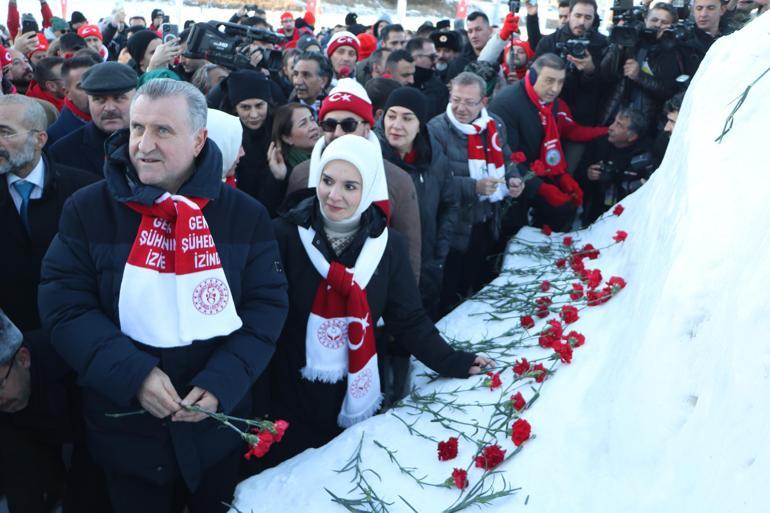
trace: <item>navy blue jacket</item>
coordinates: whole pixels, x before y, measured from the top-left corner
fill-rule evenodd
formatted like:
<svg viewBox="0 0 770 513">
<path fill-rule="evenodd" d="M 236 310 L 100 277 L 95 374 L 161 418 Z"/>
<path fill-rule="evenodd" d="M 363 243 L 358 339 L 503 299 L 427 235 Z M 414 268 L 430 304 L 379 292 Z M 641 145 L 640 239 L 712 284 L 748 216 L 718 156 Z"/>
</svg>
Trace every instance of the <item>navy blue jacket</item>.
<svg viewBox="0 0 770 513">
<path fill-rule="evenodd" d="M 54 144 L 60 139 L 66 136 L 85 125 L 86 121 L 76 116 L 66 105 L 61 111 L 60 115 L 54 123 L 47 129 L 48 140 L 46 144 L 46 150 Z"/>
<path fill-rule="evenodd" d="M 196 161 L 196 171 L 180 189 L 179 194 L 210 199 L 204 210 L 243 327 L 227 336 L 196 342 L 186 347 L 162 349 L 147 346 L 130 339 L 120 331 L 118 301 L 123 271 L 142 217 L 125 205 L 128 200 L 150 205 L 163 191 L 140 183 L 128 157 L 126 129 L 115 134 L 107 143 L 110 157 L 105 166 L 106 179 L 74 194 L 64 207 L 59 232 L 44 259 L 39 297 L 41 317 L 45 326 L 50 329 L 52 345 L 77 374 L 82 390 L 89 447 L 97 460 L 107 471 L 145 478 L 162 485 L 182 475 L 191 491 L 197 487 L 202 471 L 238 449 L 243 441 L 235 434 L 209 419 L 196 423 L 171 423 L 146 414 L 114 418 L 104 414 L 142 410 L 136 397 L 140 386 L 156 365 L 168 375 L 181 398 L 195 385 L 217 396 L 222 411 L 242 417 L 251 415 L 251 386 L 266 367 L 272 355 L 288 309 L 287 288 L 273 231 L 266 210 L 254 199 L 221 183 L 221 154 L 214 144 L 208 141 Z"/>
<path fill-rule="evenodd" d="M 80 128 L 58 140 L 55 144 L 51 145 L 48 152 L 51 159 L 60 164 L 88 171 L 102 178 L 105 165 L 105 143 L 110 134 L 102 131 L 91 121 Z"/>
</svg>

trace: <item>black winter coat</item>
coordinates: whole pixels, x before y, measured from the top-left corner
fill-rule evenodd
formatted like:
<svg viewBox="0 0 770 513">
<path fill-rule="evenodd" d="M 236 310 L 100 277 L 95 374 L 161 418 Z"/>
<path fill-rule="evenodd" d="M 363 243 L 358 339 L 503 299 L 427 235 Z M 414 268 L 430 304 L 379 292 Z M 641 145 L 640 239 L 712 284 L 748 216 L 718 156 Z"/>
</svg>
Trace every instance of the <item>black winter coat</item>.
<svg viewBox="0 0 770 513">
<path fill-rule="evenodd" d="M 92 121 L 63 137 L 50 147 L 49 155 L 52 160 L 63 165 L 80 169 L 87 171 L 101 178 L 104 176 L 103 169 L 105 165 L 105 143 L 110 134 L 102 131 Z"/>
<path fill-rule="evenodd" d="M 41 263 L 50 244 L 57 232 L 63 206 L 68 197 L 80 188 L 97 181 L 97 177 L 87 172 L 56 164 L 44 155 L 45 177 L 42 198 L 30 200 L 28 211 L 30 234 L 27 234 L 9 191 L 6 177 L 0 177 L 0 217 L 3 221 L 0 225 L 0 237 L 4 242 L 0 257 L 0 307 L 23 333 L 40 328 L 40 319 L 38 315 L 37 297 Z"/>
<path fill-rule="evenodd" d="M 432 118 L 446 111 L 449 98 L 449 91 L 446 85 L 440 79 L 435 71 L 418 67 L 416 67 L 413 86 L 419 90 L 427 97 L 429 102 L 428 111 L 428 118 Z"/>
<path fill-rule="evenodd" d="M 269 117 L 260 129 L 253 130 L 243 126 L 243 146 L 245 154 L 240 160 L 236 168 L 237 187 L 264 205 L 272 219 L 276 217 L 278 208 L 284 198 L 286 190 L 286 180 L 277 180 L 271 172 L 267 159 L 267 152 L 270 142 L 272 122 Z"/>
<path fill-rule="evenodd" d="M 52 346 L 77 373 L 82 390 L 89 448 L 104 469 L 165 484 L 182 476 L 190 490 L 196 489 L 203 471 L 242 446 L 240 438 L 209 419 L 194 424 L 168 422 L 146 414 L 116 418 L 106 417 L 106 413 L 131 412 L 142 409 L 136 397 L 141 384 L 155 366 L 167 373 L 179 395 L 184 398 L 194 385 L 217 396 L 222 411 L 242 417 L 251 415 L 251 386 L 269 363 L 287 311 L 286 282 L 269 218 L 263 207 L 241 192 L 223 185 L 221 178 L 221 154 L 214 144 L 208 141 L 195 163 L 196 170 L 179 191 L 180 195 L 210 199 L 203 211 L 216 245 L 242 327 L 231 334 L 177 348 L 161 349 L 140 344 L 120 332 L 118 303 L 123 271 L 142 216 L 125 205 L 128 200 L 150 205 L 164 191 L 141 184 L 128 158 L 126 130 L 118 132 L 108 141 L 110 158 L 105 167 L 106 180 L 79 191 L 64 207 L 59 232 L 44 259 L 39 301 L 43 324 L 50 329 Z"/>
<path fill-rule="evenodd" d="M 375 130 L 380 141 L 383 158 L 407 172 L 413 180 L 417 194 L 421 225 L 421 259 L 420 288 L 424 302 L 428 307 L 438 300 L 443 278 L 443 267 L 447 257 L 458 220 L 459 210 L 459 197 L 458 190 L 453 180 L 447 159 L 443 152 L 432 150 L 426 127 L 422 127 L 415 145 L 418 159 L 413 164 L 406 163 L 390 145 L 386 139 L 380 122 Z"/>
<path fill-rule="evenodd" d="M 590 76 L 578 71 L 572 67 L 568 69 L 564 85 L 560 96 L 564 99 L 571 108 L 574 118 L 579 124 L 591 126 L 595 125 L 598 118 L 599 108 L 604 91 L 605 85 L 601 78 L 599 67 L 605 50 L 608 44 L 607 38 L 593 30 L 588 37 L 589 41 L 588 51 L 592 57 L 596 69 Z M 568 25 L 565 26 L 553 33 L 542 38 L 536 47 L 536 56 L 539 57 L 546 53 L 561 54 L 556 45 L 577 38 L 571 32 Z"/>
<path fill-rule="evenodd" d="M 65 106 L 57 119 L 47 130 L 48 138 L 45 149 L 50 148 L 54 143 L 78 129 L 84 126 L 86 122 L 72 113 L 72 112 L 69 108 Z"/>
<path fill-rule="evenodd" d="M 349 267 L 353 267 L 367 237 L 379 235 L 386 227 L 384 215 L 374 206 L 362 214 L 358 235 L 339 257 L 335 257 L 326 238 L 317 200 L 312 189 L 294 192 L 286 201 L 293 208 L 274 221 L 278 243 L 289 283 L 290 296 L 289 314 L 277 346 L 276 353 L 270 365 L 271 404 L 270 411 L 274 417 L 287 419 L 291 425 L 282 442 L 274 446 L 268 456 L 280 461 L 311 447 L 323 445 L 341 432 L 336 422 L 346 391 L 346 381 L 332 384 L 308 381 L 301 378 L 300 371 L 306 364 L 305 339 L 308 318 L 321 277 L 309 259 L 299 237 L 297 226 L 313 226 L 317 233 L 313 243 L 329 261 L 337 260 Z M 390 230 L 387 245 L 378 267 L 366 288 L 367 296 L 373 319 L 383 318 L 390 332 L 411 353 L 441 375 L 456 377 L 466 377 L 476 355 L 451 348 L 440 335 L 424 311 L 410 265 L 405 242 L 398 232 Z M 377 350 L 381 360 L 387 349 L 384 340 L 377 340 Z"/>
</svg>

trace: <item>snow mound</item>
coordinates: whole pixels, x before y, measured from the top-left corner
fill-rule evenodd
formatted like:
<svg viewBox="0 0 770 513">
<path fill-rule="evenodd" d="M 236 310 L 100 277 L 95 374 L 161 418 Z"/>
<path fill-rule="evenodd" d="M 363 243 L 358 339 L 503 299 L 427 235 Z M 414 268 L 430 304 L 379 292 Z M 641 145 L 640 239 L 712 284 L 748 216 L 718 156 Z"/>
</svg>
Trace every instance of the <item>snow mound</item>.
<svg viewBox="0 0 770 513">
<path fill-rule="evenodd" d="M 765 299 L 770 289 L 770 275 L 764 267 L 770 260 L 770 190 L 767 163 L 757 155 L 767 150 L 770 109 L 770 72 L 753 85 L 736 113 L 731 130 L 717 143 L 727 119 L 748 86 L 770 67 L 770 16 L 765 15 L 736 34 L 718 40 L 705 59 L 688 92 L 666 158 L 649 183 L 623 202 L 626 211 L 620 216 L 607 215 L 588 229 L 573 235 L 582 242 L 606 244 L 618 229 L 630 233 L 627 241 L 604 250 L 598 264 L 605 276 L 622 275 L 629 285 L 606 305 L 581 311 L 581 319 L 572 326 L 586 335 L 586 345 L 575 350 L 574 363 L 563 367 L 544 383 L 540 397 L 525 414 L 537 438 L 524 443 L 520 452 L 500 467 L 502 477 L 519 491 L 491 502 L 488 511 L 570 512 L 655 512 L 767 511 L 770 500 L 770 408 L 762 392 L 770 389 L 770 345 L 763 339 L 770 331 L 770 312 Z M 435 484 L 449 477 L 453 466 L 465 467 L 476 447 L 461 437 L 461 462 L 438 462 L 435 442 L 408 433 L 406 422 L 434 440 L 445 440 L 454 433 L 399 408 L 350 428 L 327 446 L 306 452 L 239 485 L 234 504 L 243 513 L 289 507 L 290 511 L 342 511 L 330 496 L 359 497 L 351 472 L 338 474 L 361 444 L 362 467 L 377 471 L 364 476 L 391 511 L 443 512 L 457 499 L 459 490 L 419 485 L 395 465 L 378 442 L 395 453 L 403 467 L 416 467 L 415 475 Z M 476 314 L 490 310 L 482 301 L 468 301 L 440 322 L 439 327 L 450 338 L 473 342 L 507 336 L 518 319 L 488 320 Z M 461 403 L 488 402 L 497 392 L 468 387 L 482 379 L 432 381 L 416 375 L 419 393 L 464 389 L 456 395 Z M 533 242 L 549 239 L 529 228 L 518 236 Z M 465 420 L 483 419 L 478 410 L 469 409 Z M 523 265 L 520 257 L 508 257 L 507 268 Z M 480 477 L 479 470 L 469 469 L 471 484 Z"/>
</svg>

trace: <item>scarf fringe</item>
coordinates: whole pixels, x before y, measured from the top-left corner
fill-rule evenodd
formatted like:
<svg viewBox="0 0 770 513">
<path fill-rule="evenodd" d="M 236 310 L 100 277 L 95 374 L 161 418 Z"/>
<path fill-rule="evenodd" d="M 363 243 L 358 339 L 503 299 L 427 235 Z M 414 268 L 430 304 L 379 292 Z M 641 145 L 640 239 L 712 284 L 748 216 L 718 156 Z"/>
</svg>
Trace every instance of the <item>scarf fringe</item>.
<svg viewBox="0 0 770 513">
<path fill-rule="evenodd" d="M 316 381 L 331 384 L 340 382 L 347 376 L 348 372 L 347 367 L 333 370 L 327 370 L 315 369 L 305 366 L 300 371 L 303 378 L 311 382 Z"/>
<path fill-rule="evenodd" d="M 368 408 L 358 415 L 352 416 L 345 415 L 341 411 L 337 420 L 339 426 L 343 428 L 347 428 L 371 417 L 379 410 L 384 400 L 384 394 L 379 394 L 377 401 Z"/>
</svg>

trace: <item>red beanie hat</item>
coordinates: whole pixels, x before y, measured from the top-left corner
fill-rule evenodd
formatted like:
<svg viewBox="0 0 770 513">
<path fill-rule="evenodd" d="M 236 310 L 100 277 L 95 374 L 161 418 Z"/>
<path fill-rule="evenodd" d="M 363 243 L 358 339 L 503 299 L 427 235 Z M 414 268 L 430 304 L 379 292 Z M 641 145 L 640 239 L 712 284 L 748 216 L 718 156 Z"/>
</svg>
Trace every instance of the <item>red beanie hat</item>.
<svg viewBox="0 0 770 513">
<path fill-rule="evenodd" d="M 10 51 L 1 45 L 0 46 L 0 68 L 4 68 L 5 66 L 10 65 L 13 61 L 12 55 L 11 55 Z"/>
<path fill-rule="evenodd" d="M 316 20 L 315 16 L 312 12 L 308 11 L 306 11 L 303 16 L 304 21 L 313 28 L 315 26 Z"/>
<path fill-rule="evenodd" d="M 323 101 L 319 113 L 319 121 L 322 121 L 328 112 L 340 110 L 354 113 L 362 118 L 372 126 L 374 125 L 373 112 L 371 101 L 363 86 L 354 79 L 348 78 L 343 78 L 338 80 L 337 84 Z"/>
<path fill-rule="evenodd" d="M 358 54 L 359 59 L 363 60 L 369 57 L 375 50 L 377 46 L 377 39 L 373 35 L 366 33 L 361 33 L 356 36 L 358 38 L 360 45 L 360 50 Z"/>
<path fill-rule="evenodd" d="M 288 19 L 290 20 L 294 20 L 294 17 L 291 12 L 287 11 L 281 15 L 280 20 L 282 22 Z"/>
<path fill-rule="evenodd" d="M 362 48 L 359 41 L 353 33 L 346 31 L 341 31 L 334 34 L 328 43 L 326 52 L 328 57 L 332 55 L 336 49 L 342 46 L 349 46 L 353 48 L 358 56 Z"/>
<path fill-rule="evenodd" d="M 38 52 L 47 52 L 48 48 L 49 48 L 49 44 L 46 38 L 43 33 L 38 32 L 37 34 L 38 42 L 37 46 L 31 51 L 27 55 L 28 59 L 33 55 Z"/>
<path fill-rule="evenodd" d="M 88 37 L 97 37 L 101 41 L 103 41 L 103 37 L 101 32 L 97 25 L 82 25 L 77 31 L 78 36 L 84 39 Z"/>
</svg>

